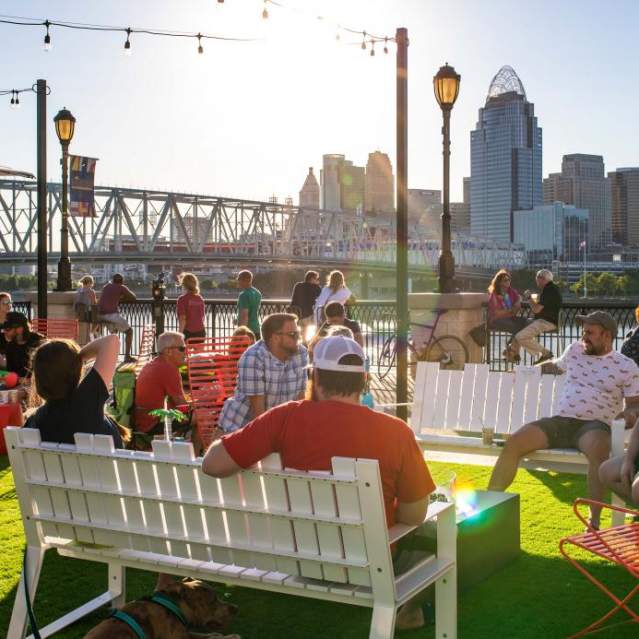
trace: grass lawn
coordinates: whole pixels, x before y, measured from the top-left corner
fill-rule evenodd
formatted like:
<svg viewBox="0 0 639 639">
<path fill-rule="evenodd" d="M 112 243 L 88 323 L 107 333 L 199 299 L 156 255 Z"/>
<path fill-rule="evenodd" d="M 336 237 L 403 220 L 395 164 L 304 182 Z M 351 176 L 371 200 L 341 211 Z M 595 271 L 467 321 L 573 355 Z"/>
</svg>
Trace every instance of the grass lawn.
<svg viewBox="0 0 639 639">
<path fill-rule="evenodd" d="M 559 555 L 558 542 L 561 537 L 580 530 L 570 508 L 574 498 L 586 494 L 584 477 L 520 470 L 511 489 L 521 494 L 521 556 L 504 569 L 459 597 L 459 636 L 463 639 L 541 639 L 563 638 L 583 627 L 610 608 L 609 601 Z M 233 587 L 219 589 L 241 608 L 231 630 L 246 639 L 276 638 L 282 636 L 289 639 L 367 638 L 371 612 L 367 609 Z M 46 555 L 34 610 L 41 626 L 106 590 L 106 570 L 102 565 L 59 557 L 53 550 Z M 18 506 L 6 457 L 1 457 L 0 465 L 0 637 L 5 637 L 18 581 L 24 540 Z M 453 469 L 459 478 L 482 488 L 487 484 L 489 468 L 434 463 L 430 466 L 436 478 L 445 479 Z M 621 595 L 630 589 L 632 581 L 628 575 L 601 562 L 594 562 L 596 575 Z M 127 573 L 128 598 L 133 599 L 150 593 L 156 575 L 130 569 Z M 77 639 L 108 614 L 106 607 L 55 636 Z M 598 634 L 602 638 L 624 639 L 639 636 L 637 625 L 625 624 Z M 430 639 L 434 637 L 434 628 L 401 634 L 408 639 Z M 616 621 L 625 620 L 618 613 Z"/>
</svg>

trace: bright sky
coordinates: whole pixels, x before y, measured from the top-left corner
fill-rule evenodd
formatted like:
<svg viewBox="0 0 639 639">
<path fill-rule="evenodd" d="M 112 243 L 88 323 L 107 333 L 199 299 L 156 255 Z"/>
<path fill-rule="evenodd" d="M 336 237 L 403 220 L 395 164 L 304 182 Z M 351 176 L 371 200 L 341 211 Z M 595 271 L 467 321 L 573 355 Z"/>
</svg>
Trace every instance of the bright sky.
<svg viewBox="0 0 639 639">
<path fill-rule="evenodd" d="M 0 11 L 6 15 L 123 26 L 162 28 L 266 39 L 258 43 L 204 42 L 205 53 L 198 56 L 196 41 L 134 35 L 130 59 L 123 54 L 124 36 L 51 28 L 53 50 L 43 52 L 44 29 L 0 25 L 0 90 L 29 86 L 38 78 L 46 78 L 52 90 L 49 100 L 49 180 L 59 180 L 59 147 L 51 118 L 65 105 L 78 119 L 70 152 L 98 157 L 97 183 L 260 199 L 275 195 L 296 197 L 311 164 L 318 174 L 323 153 L 343 153 L 357 164 L 365 164 L 368 152 L 378 149 L 388 153 L 395 167 L 395 47 L 385 57 L 379 47 L 373 59 L 357 46 L 345 46 L 346 34 L 336 43 L 335 30 L 297 12 L 269 6 L 270 20 L 261 20 L 261 0 L 155 0 L 92 2 L 72 0 L 3 0 Z M 637 116 L 639 53 L 636 38 L 639 22 L 639 3 L 634 0 L 529 0 L 323 0 L 281 0 L 289 6 L 323 15 L 354 28 L 393 36 L 397 27 L 409 28 L 409 188 L 441 188 L 441 115 L 432 93 L 432 76 L 446 60 L 462 74 L 461 93 L 452 115 L 452 151 L 451 182 L 453 199 L 461 199 L 462 177 L 469 174 L 469 139 L 492 77 L 503 64 L 512 65 L 521 78 L 543 129 L 544 174 L 559 170 L 562 154 L 577 152 L 603 154 L 607 170 L 639 164 L 639 120 Z M 35 95 L 23 94 L 19 111 L 0 102 L 0 164 L 36 171 Z"/>
</svg>

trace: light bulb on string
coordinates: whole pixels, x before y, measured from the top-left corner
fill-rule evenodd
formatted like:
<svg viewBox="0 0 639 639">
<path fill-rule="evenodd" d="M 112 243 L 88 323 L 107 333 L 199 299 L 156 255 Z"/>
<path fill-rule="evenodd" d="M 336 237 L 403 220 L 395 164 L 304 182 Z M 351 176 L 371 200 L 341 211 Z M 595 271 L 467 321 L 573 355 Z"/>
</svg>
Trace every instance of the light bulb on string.
<svg viewBox="0 0 639 639">
<path fill-rule="evenodd" d="M 19 108 L 20 106 L 19 96 L 19 92 L 17 91 L 14 93 L 16 94 L 15 101 L 15 108 Z"/>
<path fill-rule="evenodd" d="M 15 91 L 11 91 L 11 97 L 10 104 L 12 108 L 15 108 Z"/>
<path fill-rule="evenodd" d="M 371 47 L 370 56 L 373 57 L 375 56 L 375 52 L 374 45 L 375 47 L 375 42 L 373 39 L 371 42 Z"/>
<path fill-rule="evenodd" d="M 204 50 L 202 45 L 201 42 L 201 37 L 202 37 L 200 33 L 199 32 L 197 36 L 198 40 L 198 54 L 203 54 Z"/>
<path fill-rule="evenodd" d="M 387 44 L 388 40 L 388 37 L 385 37 L 384 40 L 384 48 L 383 50 L 385 54 L 388 54 L 388 48 Z"/>
<path fill-rule="evenodd" d="M 268 19 L 269 15 L 267 7 L 267 4 L 268 0 L 264 0 L 264 6 L 262 14 L 262 18 L 264 19 Z"/>
<path fill-rule="evenodd" d="M 364 30 L 363 35 L 363 39 L 361 44 L 361 48 L 362 50 L 366 50 L 367 49 L 366 42 L 366 33 Z"/>
<path fill-rule="evenodd" d="M 126 29 L 127 37 L 124 46 L 124 51 L 126 56 L 131 56 L 132 53 L 131 48 L 130 37 L 131 31 L 130 27 Z"/>
<path fill-rule="evenodd" d="M 47 19 L 45 22 L 46 32 L 44 39 L 44 46 L 43 44 L 44 51 L 49 51 L 51 48 L 51 39 L 49 31 L 50 23 Z"/>
</svg>

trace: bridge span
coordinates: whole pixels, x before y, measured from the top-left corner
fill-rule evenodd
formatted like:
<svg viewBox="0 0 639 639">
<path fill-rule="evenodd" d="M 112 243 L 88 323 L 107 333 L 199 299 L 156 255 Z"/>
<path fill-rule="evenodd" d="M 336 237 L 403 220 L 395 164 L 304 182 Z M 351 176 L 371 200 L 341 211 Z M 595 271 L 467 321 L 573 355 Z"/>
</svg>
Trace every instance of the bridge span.
<svg viewBox="0 0 639 639">
<path fill-rule="evenodd" d="M 95 187 L 96 216 L 91 218 L 69 217 L 69 249 L 73 262 L 112 263 L 221 263 L 291 265 L 325 268 L 347 265 L 375 272 L 392 272 L 396 264 L 395 217 L 302 208 L 289 204 L 145 189 L 113 187 Z M 37 239 L 36 182 L 0 179 L 0 263 L 35 263 Z M 523 252 L 509 245 L 501 246 L 490 241 L 454 234 L 452 248 L 460 277 L 484 279 L 498 267 L 516 268 L 523 265 Z M 408 256 L 410 273 L 417 275 L 436 270 L 439 254 L 438 230 L 413 221 L 409 226 Z M 51 262 L 58 260 L 61 213 L 61 184 L 48 183 L 48 247 Z"/>
</svg>

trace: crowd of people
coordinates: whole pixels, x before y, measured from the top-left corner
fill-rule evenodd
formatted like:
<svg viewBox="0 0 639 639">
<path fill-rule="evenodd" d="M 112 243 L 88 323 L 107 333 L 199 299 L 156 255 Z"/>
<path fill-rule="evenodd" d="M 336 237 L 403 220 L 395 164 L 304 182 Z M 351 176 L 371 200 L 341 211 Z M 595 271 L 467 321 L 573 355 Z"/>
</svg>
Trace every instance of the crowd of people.
<svg viewBox="0 0 639 639">
<path fill-rule="evenodd" d="M 237 328 L 233 338 L 242 340 L 241 356 L 215 355 L 234 361 L 217 383 L 225 390 L 218 424 L 220 437 L 203 453 L 202 472 L 223 478 L 251 466 L 272 452 L 281 454 L 284 467 L 321 471 L 330 470 L 332 456 L 370 458 L 379 460 L 387 521 L 416 525 L 423 521 L 434 484 L 411 429 L 402 420 L 368 408 L 362 400 L 367 388 L 368 369 L 361 326 L 346 313 L 352 295 L 340 271 L 331 272 L 323 289 L 317 271 L 310 271 L 295 285 L 288 313 L 272 313 L 260 321 L 261 293 L 254 287 L 252 272 L 243 269 L 238 275 Z M 557 357 L 537 340 L 542 333 L 557 330 L 562 299 L 551 272 L 542 268 L 536 277 L 539 294 L 518 293 L 507 270 L 499 270 L 489 286 L 488 329 L 511 335 L 503 355 L 509 362 L 519 362 L 521 347 L 534 356 L 543 373 L 566 375 L 555 415 L 528 423 L 508 438 L 492 472 L 488 489 L 503 491 L 511 485 L 521 458 L 539 449 L 576 448 L 589 460 L 588 485 L 590 497 L 600 502 L 608 489 L 639 506 L 639 306 L 636 326 L 619 353 L 612 347 L 619 331 L 615 320 L 603 310 L 577 316 L 583 336 Z M 112 435 L 116 447 L 131 445 L 131 431 L 112 420 L 104 410 L 118 360 L 119 338 L 115 335 L 97 338 L 80 348 L 70 340 L 47 339 L 32 330 L 25 315 L 11 311 L 11 295 L 0 292 L 0 366 L 15 370 L 24 385 L 31 385 L 33 406 L 25 425 L 40 430 L 43 440 L 72 444 L 76 431 Z M 205 305 L 196 275 L 186 272 L 178 278 L 184 292 L 177 301 L 178 329 L 157 336 L 157 356 L 142 368 L 136 382 L 131 428 L 149 437 L 164 436 L 164 423 L 150 412 L 165 406 L 181 409 L 186 417 L 172 423 L 172 432 L 187 436 L 190 431 L 198 453 L 197 424 L 182 377 L 187 341 L 205 339 Z M 97 319 L 126 334 L 126 355 L 130 358 L 132 329 L 120 311 L 119 304 L 136 298 L 117 274 L 96 299 L 92 278 L 84 278 L 76 299 L 76 310 L 84 315 L 98 303 Z M 628 449 L 622 458 L 610 459 L 610 424 L 620 414 L 632 432 Z M 424 623 L 420 602 L 409 602 L 400 613 L 397 626 L 410 629 Z M 415 552 L 401 545 L 393 552 L 396 572 L 409 569 Z M 591 527 L 600 527 L 600 509 L 591 508 Z M 312 338 L 306 339 L 309 326 L 316 329 Z M 525 317 L 524 304 L 532 316 Z"/>
</svg>

